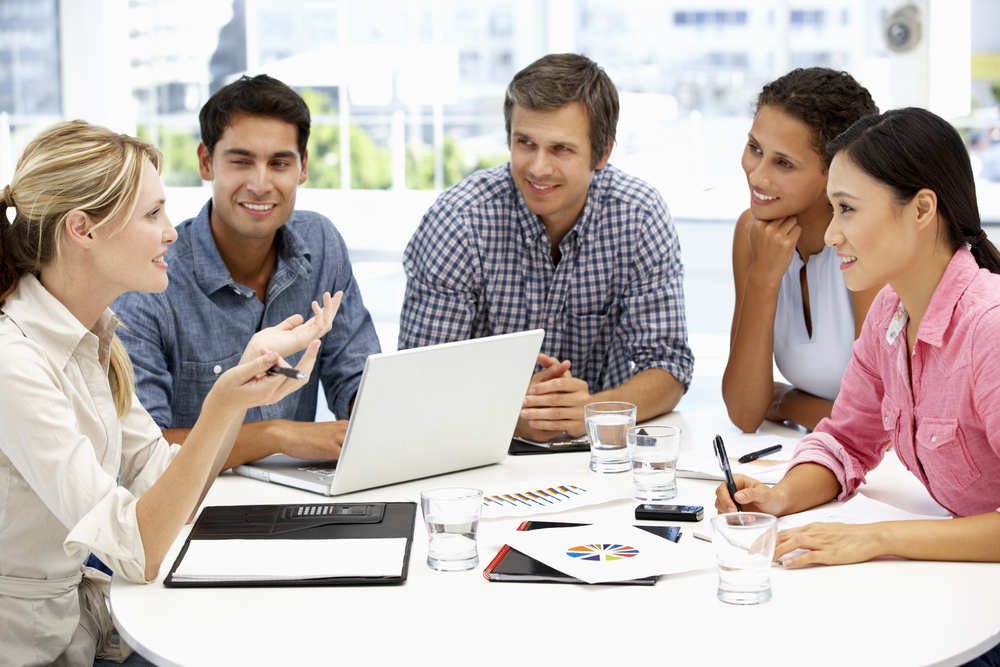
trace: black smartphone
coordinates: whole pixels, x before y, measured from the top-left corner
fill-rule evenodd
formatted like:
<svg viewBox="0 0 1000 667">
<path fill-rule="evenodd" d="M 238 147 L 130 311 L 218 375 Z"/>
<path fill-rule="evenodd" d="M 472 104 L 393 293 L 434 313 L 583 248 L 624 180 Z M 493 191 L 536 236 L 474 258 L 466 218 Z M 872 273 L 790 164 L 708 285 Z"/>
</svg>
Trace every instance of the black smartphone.
<svg viewBox="0 0 1000 667">
<path fill-rule="evenodd" d="M 702 521 L 704 514 L 703 506 L 683 505 L 641 504 L 635 508 L 635 519 L 670 521 L 684 521 L 693 522 Z"/>
</svg>

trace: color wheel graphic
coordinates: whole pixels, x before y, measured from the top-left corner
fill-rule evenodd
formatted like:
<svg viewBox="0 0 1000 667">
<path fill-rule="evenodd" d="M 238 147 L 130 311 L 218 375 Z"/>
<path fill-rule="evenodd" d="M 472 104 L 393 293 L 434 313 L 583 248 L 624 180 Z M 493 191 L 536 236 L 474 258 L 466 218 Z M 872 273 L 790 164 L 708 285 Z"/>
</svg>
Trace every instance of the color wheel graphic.
<svg viewBox="0 0 1000 667">
<path fill-rule="evenodd" d="M 566 551 L 567 555 L 574 558 L 587 561 L 610 561 L 621 560 L 634 557 L 639 554 L 639 550 L 633 547 L 617 544 L 589 544 L 572 547 Z"/>
</svg>

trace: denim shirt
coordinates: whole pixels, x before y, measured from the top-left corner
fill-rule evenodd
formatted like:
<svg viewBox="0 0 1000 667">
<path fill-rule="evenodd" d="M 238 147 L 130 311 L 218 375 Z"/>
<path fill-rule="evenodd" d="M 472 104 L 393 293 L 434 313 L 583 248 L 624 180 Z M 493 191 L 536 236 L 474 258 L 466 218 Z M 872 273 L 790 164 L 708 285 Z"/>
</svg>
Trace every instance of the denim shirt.
<svg viewBox="0 0 1000 667">
<path fill-rule="evenodd" d="M 322 381 L 330 409 L 339 418 L 346 419 L 368 355 L 380 352 L 378 339 L 353 274 L 345 242 L 330 220 L 314 212 L 296 211 L 275 235 L 279 258 L 267 286 L 266 303 L 259 301 L 255 291 L 233 280 L 216 247 L 209 223 L 211 207 L 210 200 L 196 217 L 178 225 L 178 240 L 170 246 L 167 254 L 169 287 L 160 294 L 127 292 L 111 305 L 124 326 L 118 330 L 134 365 L 138 399 L 161 428 L 188 428 L 196 423 L 204 399 L 219 375 L 237 364 L 251 336 L 263 328 L 276 325 L 295 314 L 312 317 L 311 301 L 322 303 L 323 292 L 345 292 L 331 330 L 323 337 L 319 358 L 307 385 L 275 404 L 248 410 L 245 422 L 278 419 L 309 421 L 315 420 L 318 384 Z M 286 359 L 294 366 L 301 356 L 301 352 Z"/>
</svg>

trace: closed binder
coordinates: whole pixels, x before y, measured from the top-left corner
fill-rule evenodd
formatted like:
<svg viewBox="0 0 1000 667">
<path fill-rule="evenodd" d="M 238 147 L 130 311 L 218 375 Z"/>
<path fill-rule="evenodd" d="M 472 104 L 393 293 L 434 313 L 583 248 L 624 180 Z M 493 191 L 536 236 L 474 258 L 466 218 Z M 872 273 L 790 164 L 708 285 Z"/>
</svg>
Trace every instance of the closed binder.
<svg viewBox="0 0 1000 667">
<path fill-rule="evenodd" d="M 265 586 L 309 586 L 399 584 L 406 580 L 416 515 L 416 504 L 412 502 L 342 503 L 274 505 L 213 506 L 204 508 L 164 582 L 167 587 Z M 321 576 L 300 574 L 304 564 L 296 561 L 307 554 L 326 550 L 337 553 L 349 550 L 355 562 L 370 560 L 363 557 L 366 547 L 383 560 L 394 561 L 393 574 L 340 574 Z M 188 572 L 196 556 L 191 557 L 183 571 L 186 577 L 179 576 L 178 570 L 190 552 L 197 552 L 199 560 L 203 551 L 218 549 L 224 551 L 235 545 L 245 546 L 248 553 L 243 559 L 238 552 L 230 561 L 233 574 L 213 575 L 217 570 L 208 567 L 203 575 Z M 281 554 L 262 574 L 240 574 L 254 558 L 258 557 L 257 551 Z M 208 545 L 204 542 L 232 540 L 229 544 Z M 308 544 L 304 541 L 338 541 L 343 541 Z"/>
</svg>

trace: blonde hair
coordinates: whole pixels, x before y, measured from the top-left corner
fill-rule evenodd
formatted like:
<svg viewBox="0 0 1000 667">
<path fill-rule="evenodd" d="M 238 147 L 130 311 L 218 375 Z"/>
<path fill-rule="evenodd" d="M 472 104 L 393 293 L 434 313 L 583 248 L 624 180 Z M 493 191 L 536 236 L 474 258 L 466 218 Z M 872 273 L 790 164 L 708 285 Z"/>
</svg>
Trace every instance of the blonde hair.
<svg viewBox="0 0 1000 667">
<path fill-rule="evenodd" d="M 4 187 L 0 201 L 0 306 L 15 291 L 24 273 L 39 275 L 42 267 L 54 259 L 59 262 L 66 218 L 71 211 L 84 211 L 96 224 L 93 229 L 109 224 L 118 224 L 112 233 L 120 231 L 132 216 L 137 203 L 147 159 L 159 172 L 163 156 L 154 146 L 133 137 L 112 132 L 106 128 L 76 120 L 56 124 L 46 129 L 30 142 L 19 160 L 11 183 Z M 135 381 L 131 363 L 122 343 L 115 335 L 110 350 L 111 383 L 120 417 L 130 410 Z M 8 208 L 17 211 L 8 225 Z"/>
</svg>

